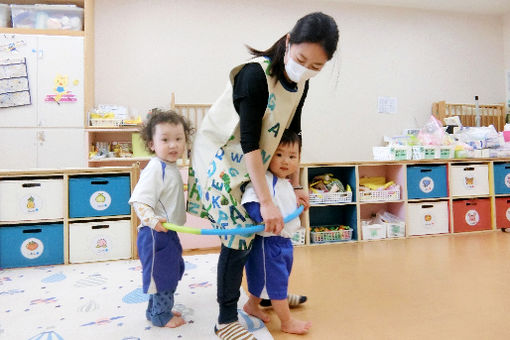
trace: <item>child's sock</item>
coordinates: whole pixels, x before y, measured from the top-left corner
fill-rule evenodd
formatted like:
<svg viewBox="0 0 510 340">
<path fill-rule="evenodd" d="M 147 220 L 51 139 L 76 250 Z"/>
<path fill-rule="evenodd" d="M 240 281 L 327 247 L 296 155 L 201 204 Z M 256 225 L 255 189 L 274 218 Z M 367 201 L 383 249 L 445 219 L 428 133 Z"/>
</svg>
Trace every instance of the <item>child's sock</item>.
<svg viewBox="0 0 510 340">
<path fill-rule="evenodd" d="M 287 299 L 289 303 L 289 307 L 295 307 L 300 305 L 307 301 L 307 297 L 305 296 L 297 295 L 293 294 L 289 294 Z M 260 305 L 264 307 L 268 307 L 271 306 L 271 300 L 267 299 L 262 299 L 260 303 Z"/>
<path fill-rule="evenodd" d="M 215 327 L 215 333 L 220 339 L 225 340 L 257 340 L 254 336 L 237 321 L 231 323 L 225 324 L 217 324 Z"/>
<path fill-rule="evenodd" d="M 290 307 L 295 307 L 307 301 L 307 297 L 293 294 L 289 294 L 287 298 Z"/>
</svg>

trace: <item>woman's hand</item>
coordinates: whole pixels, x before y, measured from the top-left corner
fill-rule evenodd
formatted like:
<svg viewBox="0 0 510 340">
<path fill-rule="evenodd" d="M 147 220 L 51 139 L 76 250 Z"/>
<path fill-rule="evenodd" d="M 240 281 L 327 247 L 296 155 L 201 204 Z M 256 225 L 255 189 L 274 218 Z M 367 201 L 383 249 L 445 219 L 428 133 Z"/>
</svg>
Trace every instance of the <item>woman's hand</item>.
<svg viewBox="0 0 510 340">
<path fill-rule="evenodd" d="M 265 231 L 278 235 L 282 230 L 284 226 L 283 218 L 279 209 L 272 201 L 266 204 L 262 204 L 260 209 L 263 220 L 265 224 Z"/>
<path fill-rule="evenodd" d="M 302 205 L 304 206 L 304 210 L 308 210 L 310 205 L 309 202 L 309 196 L 305 190 L 303 189 L 296 189 L 295 192 L 297 202 L 298 206 Z"/>
</svg>

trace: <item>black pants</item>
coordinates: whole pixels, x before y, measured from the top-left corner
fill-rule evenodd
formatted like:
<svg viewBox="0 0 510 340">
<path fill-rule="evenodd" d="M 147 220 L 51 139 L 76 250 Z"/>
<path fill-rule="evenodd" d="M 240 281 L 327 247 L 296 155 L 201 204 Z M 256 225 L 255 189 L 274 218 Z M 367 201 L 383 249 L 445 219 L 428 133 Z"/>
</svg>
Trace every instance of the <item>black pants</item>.
<svg viewBox="0 0 510 340">
<path fill-rule="evenodd" d="M 218 262 L 217 275 L 217 301 L 219 304 L 219 312 L 218 323 L 223 324 L 234 322 L 238 320 L 237 311 L 237 306 L 240 295 L 240 289 L 242 281 L 244 267 L 251 249 L 241 250 L 232 249 L 221 245 L 221 249 Z"/>
</svg>

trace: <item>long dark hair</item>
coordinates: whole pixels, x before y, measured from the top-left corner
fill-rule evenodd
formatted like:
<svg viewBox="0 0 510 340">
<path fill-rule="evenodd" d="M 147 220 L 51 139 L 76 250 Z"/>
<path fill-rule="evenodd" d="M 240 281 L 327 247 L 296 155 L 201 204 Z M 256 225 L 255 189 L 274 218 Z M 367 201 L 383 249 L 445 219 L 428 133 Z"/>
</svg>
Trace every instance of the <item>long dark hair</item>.
<svg viewBox="0 0 510 340">
<path fill-rule="evenodd" d="M 297 44 L 305 42 L 312 43 L 319 43 L 323 48 L 329 60 L 331 59 L 336 50 L 339 37 L 339 32 L 335 21 L 332 17 L 321 12 L 314 12 L 307 15 L 298 20 L 294 27 L 289 33 L 290 36 L 289 41 L 290 44 Z M 251 54 L 256 57 L 264 56 L 270 58 L 271 62 L 269 70 L 269 74 L 279 80 L 284 79 L 284 58 L 286 47 L 286 41 L 287 33 L 268 49 L 263 51 L 255 49 L 249 46 L 246 46 Z"/>
</svg>

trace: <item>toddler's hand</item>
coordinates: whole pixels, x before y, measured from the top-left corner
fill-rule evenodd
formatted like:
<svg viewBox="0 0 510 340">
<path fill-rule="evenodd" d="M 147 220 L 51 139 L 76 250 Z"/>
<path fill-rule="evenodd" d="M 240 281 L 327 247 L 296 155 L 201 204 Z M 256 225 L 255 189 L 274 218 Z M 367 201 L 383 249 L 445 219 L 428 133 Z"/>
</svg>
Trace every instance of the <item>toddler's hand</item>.
<svg viewBox="0 0 510 340">
<path fill-rule="evenodd" d="M 157 224 L 154 229 L 155 231 L 160 232 L 168 232 L 168 229 L 167 229 L 161 224 L 166 222 L 166 219 L 162 219 L 160 218 L 159 222 Z"/>
</svg>

